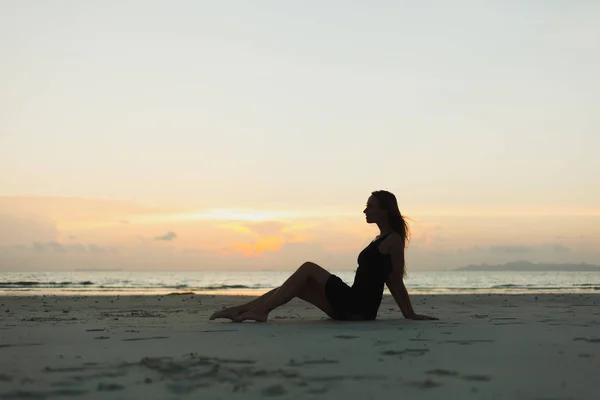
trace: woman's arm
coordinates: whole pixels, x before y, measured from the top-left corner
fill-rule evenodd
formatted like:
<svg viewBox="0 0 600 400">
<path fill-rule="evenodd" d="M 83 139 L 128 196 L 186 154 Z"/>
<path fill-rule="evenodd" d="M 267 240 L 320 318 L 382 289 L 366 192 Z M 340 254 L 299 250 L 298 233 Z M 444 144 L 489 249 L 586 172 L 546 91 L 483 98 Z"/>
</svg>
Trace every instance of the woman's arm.
<svg viewBox="0 0 600 400">
<path fill-rule="evenodd" d="M 386 283 L 392 295 L 399 307 L 404 317 L 408 319 L 426 319 L 437 320 L 437 318 L 416 314 L 413 309 L 408 292 L 404 284 L 403 279 L 405 265 L 404 250 L 404 243 L 400 240 L 394 240 L 389 247 L 392 264 L 392 271 L 390 274 Z"/>
<path fill-rule="evenodd" d="M 410 319 L 415 315 L 416 315 L 412 307 L 408 293 L 404 284 L 401 279 L 399 284 L 395 278 L 391 276 L 390 277 L 387 282 L 387 285 L 392 295 L 399 307 L 402 313 L 405 318 Z"/>
</svg>

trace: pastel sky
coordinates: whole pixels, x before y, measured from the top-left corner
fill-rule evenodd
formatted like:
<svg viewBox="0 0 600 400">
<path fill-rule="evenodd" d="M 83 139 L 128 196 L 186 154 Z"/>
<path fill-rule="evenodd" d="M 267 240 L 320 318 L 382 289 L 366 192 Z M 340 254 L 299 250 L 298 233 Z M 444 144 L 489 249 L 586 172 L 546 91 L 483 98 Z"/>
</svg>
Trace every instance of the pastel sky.
<svg viewBox="0 0 600 400">
<path fill-rule="evenodd" d="M 358 252 L 377 234 L 376 227 L 365 223 L 362 211 L 371 190 L 388 189 L 397 195 L 401 211 L 410 217 L 413 236 L 407 255 L 408 269 L 449 269 L 473 263 L 498 263 L 516 260 L 600 263 L 600 51 L 600 3 L 596 1 L 380 1 L 376 2 L 330 1 L 42 1 L 1 0 L 0 11 L 0 270 L 40 270 L 89 268 L 160 269 L 292 269 L 309 259 L 329 269 L 354 269 Z"/>
</svg>

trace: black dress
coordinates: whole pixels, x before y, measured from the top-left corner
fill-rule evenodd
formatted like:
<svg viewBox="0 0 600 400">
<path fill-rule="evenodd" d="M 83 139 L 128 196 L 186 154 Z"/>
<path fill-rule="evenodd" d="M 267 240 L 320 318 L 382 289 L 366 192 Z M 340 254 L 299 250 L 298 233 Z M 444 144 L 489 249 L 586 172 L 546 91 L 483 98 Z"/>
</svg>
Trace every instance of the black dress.
<svg viewBox="0 0 600 400">
<path fill-rule="evenodd" d="M 338 276 L 332 274 L 326 282 L 325 294 L 332 308 L 333 313 L 332 318 L 340 320 L 375 320 L 383 295 L 384 285 L 392 270 L 391 255 L 379 252 L 379 244 L 390 234 L 374 239 L 366 248 L 362 250 L 358 257 L 358 266 L 352 287 L 343 282 Z"/>
</svg>

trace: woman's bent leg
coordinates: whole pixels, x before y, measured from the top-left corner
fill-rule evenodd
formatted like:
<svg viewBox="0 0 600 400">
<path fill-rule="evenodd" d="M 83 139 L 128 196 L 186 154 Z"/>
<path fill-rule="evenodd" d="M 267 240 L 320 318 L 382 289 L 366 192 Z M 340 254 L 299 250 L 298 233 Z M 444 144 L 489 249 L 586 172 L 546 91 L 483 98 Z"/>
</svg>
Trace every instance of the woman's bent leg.
<svg viewBox="0 0 600 400">
<path fill-rule="evenodd" d="M 259 322 L 267 321 L 269 312 L 288 302 L 293 298 L 303 296 L 314 301 L 307 300 L 321 309 L 327 308 L 328 302 L 324 299 L 325 285 L 331 274 L 317 264 L 310 262 L 306 262 L 299 267 L 297 271 L 293 274 L 265 301 L 248 311 L 232 319 L 237 322 L 248 320 L 253 320 Z M 324 296 L 315 295 L 316 291 L 313 287 L 313 280 L 319 289 L 318 292 L 322 292 Z M 327 311 L 332 311 L 330 306 Z"/>
<path fill-rule="evenodd" d="M 333 314 L 333 310 L 326 296 L 325 291 L 325 287 L 320 285 L 312 279 L 306 287 L 304 291 L 300 293 L 297 297 L 317 307 L 331 318 L 334 318 Z"/>
</svg>

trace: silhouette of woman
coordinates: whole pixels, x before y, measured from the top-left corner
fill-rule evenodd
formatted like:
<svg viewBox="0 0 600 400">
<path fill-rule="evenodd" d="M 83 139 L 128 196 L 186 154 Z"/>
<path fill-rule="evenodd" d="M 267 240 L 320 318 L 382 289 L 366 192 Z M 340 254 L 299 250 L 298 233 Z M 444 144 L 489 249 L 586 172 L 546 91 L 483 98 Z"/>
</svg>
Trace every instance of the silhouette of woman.
<svg viewBox="0 0 600 400">
<path fill-rule="evenodd" d="M 258 322 L 266 322 L 270 312 L 296 297 L 313 304 L 334 320 L 376 320 L 383 293 L 385 283 L 405 318 L 419 320 L 434 320 L 438 318 L 415 314 L 408 293 L 403 281 L 406 274 L 404 250 L 409 237 L 408 226 L 398 207 L 396 197 L 388 191 L 379 190 L 372 193 L 367 202 L 364 212 L 367 223 L 375 223 L 381 232 L 358 256 L 358 266 L 352 286 L 348 286 L 337 276 L 332 274 L 313 262 L 305 262 L 279 287 L 245 304 L 220 310 L 211 315 L 209 319 L 224 318 L 237 322 L 252 320 Z"/>
</svg>

